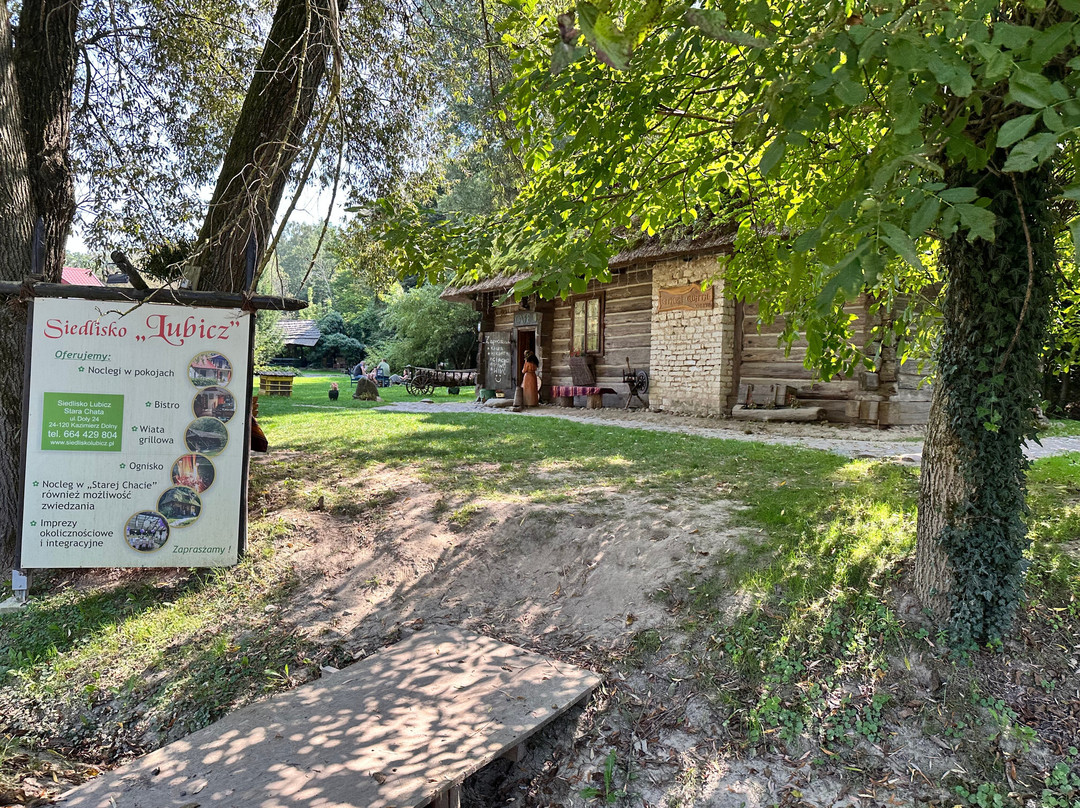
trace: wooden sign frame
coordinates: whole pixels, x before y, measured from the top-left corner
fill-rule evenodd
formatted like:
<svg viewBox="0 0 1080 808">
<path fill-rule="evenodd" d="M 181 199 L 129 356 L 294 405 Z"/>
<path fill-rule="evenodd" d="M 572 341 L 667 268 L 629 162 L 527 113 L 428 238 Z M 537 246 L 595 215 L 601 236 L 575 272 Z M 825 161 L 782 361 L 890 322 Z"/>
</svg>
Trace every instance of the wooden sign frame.
<svg viewBox="0 0 1080 808">
<path fill-rule="evenodd" d="M 665 288 L 659 289 L 657 313 L 668 311 L 690 311 L 711 310 L 715 307 L 714 294 L 714 286 L 710 286 L 703 290 L 699 284 L 690 284 L 683 286 Z"/>
</svg>

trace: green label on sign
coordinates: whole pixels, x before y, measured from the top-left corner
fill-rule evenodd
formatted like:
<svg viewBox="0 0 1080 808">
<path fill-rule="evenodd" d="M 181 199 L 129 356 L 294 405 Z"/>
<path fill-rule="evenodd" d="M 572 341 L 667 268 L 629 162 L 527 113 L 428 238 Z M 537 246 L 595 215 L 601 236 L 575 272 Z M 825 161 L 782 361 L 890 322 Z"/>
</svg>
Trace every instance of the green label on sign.
<svg viewBox="0 0 1080 808">
<path fill-rule="evenodd" d="M 42 450 L 117 452 L 122 450 L 123 395 L 55 393 L 46 392 L 43 400 Z"/>
</svg>

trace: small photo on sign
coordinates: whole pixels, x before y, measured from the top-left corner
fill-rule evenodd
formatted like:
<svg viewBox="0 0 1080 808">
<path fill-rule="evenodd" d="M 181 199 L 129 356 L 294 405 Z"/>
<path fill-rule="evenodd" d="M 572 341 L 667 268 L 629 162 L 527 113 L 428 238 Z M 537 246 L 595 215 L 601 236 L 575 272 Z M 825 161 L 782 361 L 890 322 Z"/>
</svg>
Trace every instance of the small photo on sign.
<svg viewBox="0 0 1080 808">
<path fill-rule="evenodd" d="M 124 536 L 127 543 L 131 548 L 139 552 L 153 552 L 161 548 L 168 541 L 170 528 L 167 521 L 162 514 L 152 511 L 142 511 L 131 516 L 125 525 Z"/>
<path fill-rule="evenodd" d="M 228 385 L 231 379 L 232 371 L 231 363 L 226 357 L 216 352 L 202 352 L 194 357 L 189 364 L 188 371 L 189 380 L 197 387 L 209 387 L 215 385 Z"/>
<path fill-rule="evenodd" d="M 234 396 L 227 390 L 221 387 L 213 386 L 204 389 L 197 394 L 193 401 L 193 412 L 196 417 L 210 416 L 227 423 L 236 413 L 236 401 Z"/>
<path fill-rule="evenodd" d="M 193 453 L 183 455 L 174 462 L 171 471 L 171 480 L 175 485 L 188 487 L 199 493 L 206 491 L 213 484 L 215 477 L 215 469 L 211 460 L 203 455 Z"/>
<path fill-rule="evenodd" d="M 158 510 L 166 519 L 172 528 L 182 528 L 196 521 L 201 513 L 202 504 L 198 495 L 193 489 L 183 486 L 177 486 L 166 490 L 158 499 Z"/>
<path fill-rule="evenodd" d="M 220 420 L 210 417 L 200 417 L 191 422 L 185 433 L 185 444 L 190 451 L 203 454 L 212 457 L 220 453 L 228 443 L 228 435 L 227 428 Z"/>
</svg>

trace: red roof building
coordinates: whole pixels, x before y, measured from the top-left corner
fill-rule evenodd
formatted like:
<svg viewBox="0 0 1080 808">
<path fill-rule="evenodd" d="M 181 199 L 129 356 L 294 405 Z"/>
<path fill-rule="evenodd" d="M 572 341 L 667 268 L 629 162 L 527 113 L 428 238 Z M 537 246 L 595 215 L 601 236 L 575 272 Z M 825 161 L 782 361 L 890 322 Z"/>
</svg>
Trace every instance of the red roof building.
<svg viewBox="0 0 1080 808">
<path fill-rule="evenodd" d="M 87 269 L 76 267 L 62 267 L 61 283 L 64 284 L 86 286 L 104 286 L 104 283 Z"/>
</svg>

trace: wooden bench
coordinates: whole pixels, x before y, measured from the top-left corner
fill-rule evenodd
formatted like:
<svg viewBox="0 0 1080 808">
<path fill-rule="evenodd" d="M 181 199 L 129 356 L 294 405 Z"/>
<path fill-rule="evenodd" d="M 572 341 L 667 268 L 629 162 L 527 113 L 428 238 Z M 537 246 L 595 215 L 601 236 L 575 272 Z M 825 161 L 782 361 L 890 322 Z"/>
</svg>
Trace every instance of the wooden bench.
<svg viewBox="0 0 1080 808">
<path fill-rule="evenodd" d="M 607 394 L 614 394 L 618 391 L 610 388 L 595 386 L 552 386 L 552 395 L 555 402 L 558 406 L 573 407 L 574 396 L 587 396 L 587 408 L 603 408 L 602 395 Z"/>
<path fill-rule="evenodd" d="M 459 788 L 463 780 L 499 757 L 514 753 L 525 740 L 586 696 L 600 681 L 593 673 L 489 638 L 452 628 L 420 632 L 337 673 L 234 712 L 212 725 L 66 793 L 58 803 L 69 808 L 161 808 L 198 805 L 202 808 L 295 808 L 322 805 L 338 808 L 456 808 L 460 802 Z"/>
<path fill-rule="evenodd" d="M 603 394 L 614 394 L 618 391 L 611 388 L 598 386 L 595 379 L 590 357 L 578 356 L 571 356 L 568 361 L 573 384 L 568 386 L 552 386 L 552 395 L 557 405 L 562 406 L 572 407 L 574 396 L 587 396 L 587 408 L 602 408 L 603 404 L 602 399 Z"/>
</svg>

